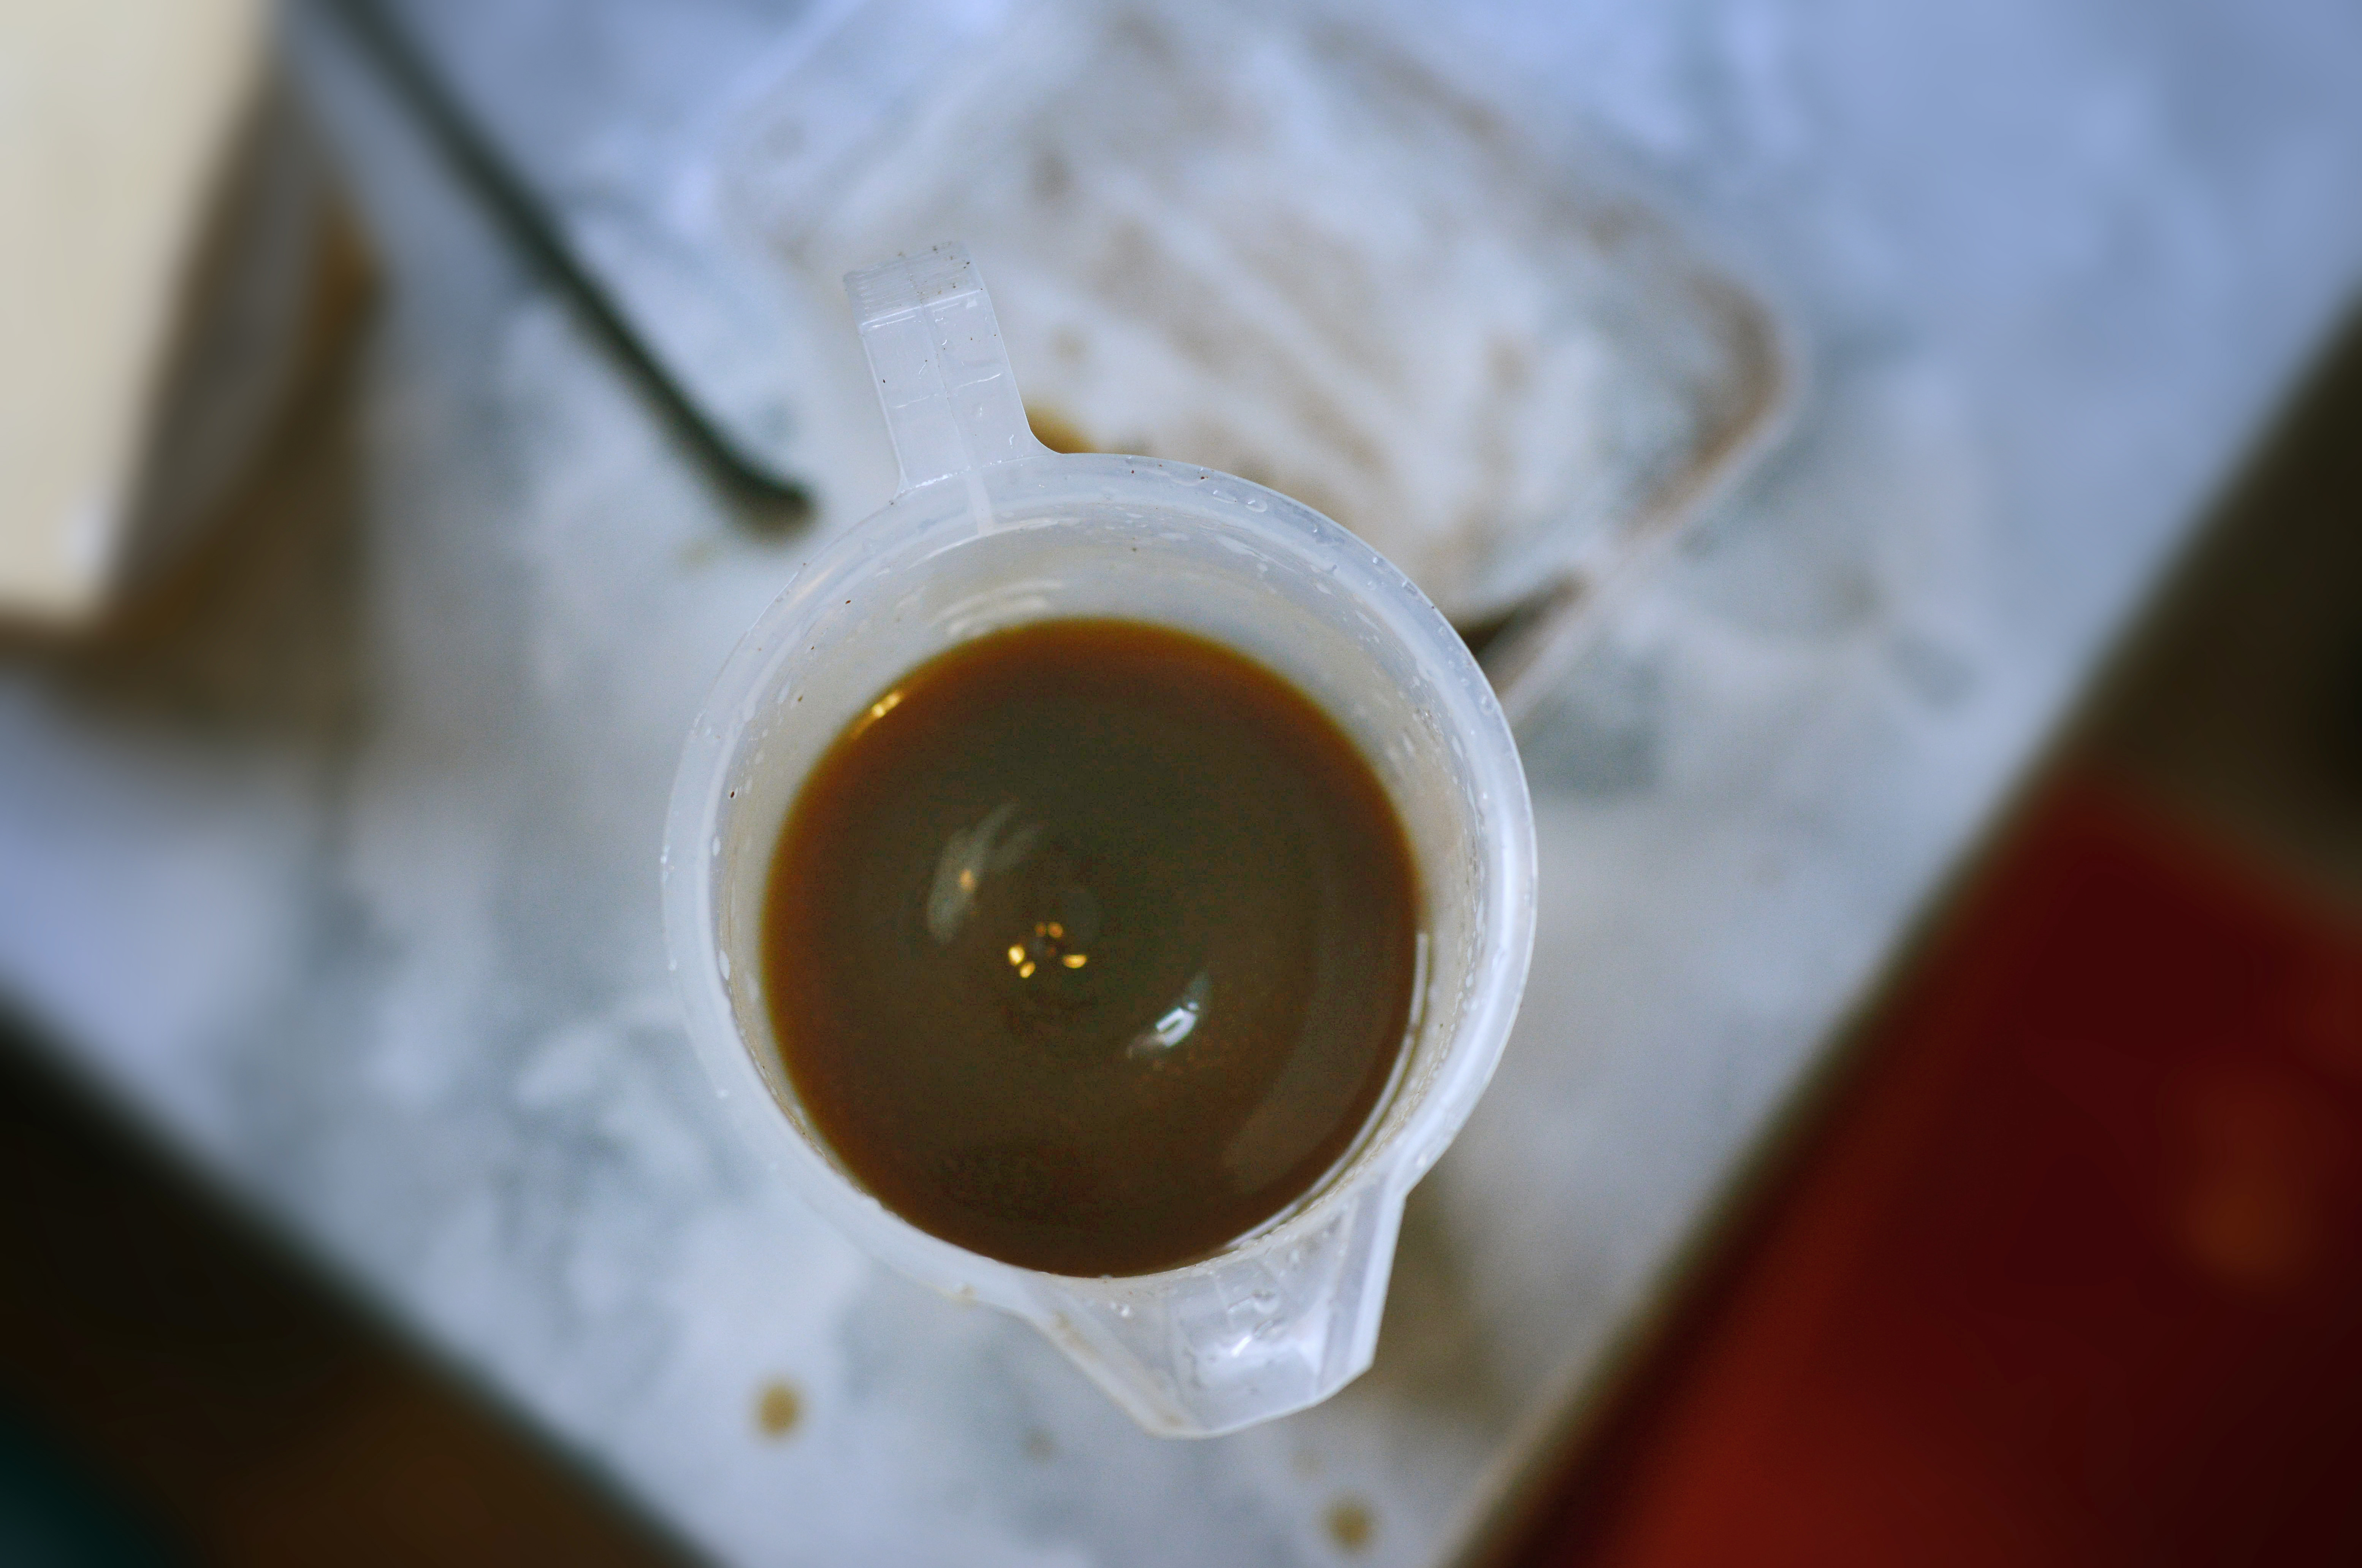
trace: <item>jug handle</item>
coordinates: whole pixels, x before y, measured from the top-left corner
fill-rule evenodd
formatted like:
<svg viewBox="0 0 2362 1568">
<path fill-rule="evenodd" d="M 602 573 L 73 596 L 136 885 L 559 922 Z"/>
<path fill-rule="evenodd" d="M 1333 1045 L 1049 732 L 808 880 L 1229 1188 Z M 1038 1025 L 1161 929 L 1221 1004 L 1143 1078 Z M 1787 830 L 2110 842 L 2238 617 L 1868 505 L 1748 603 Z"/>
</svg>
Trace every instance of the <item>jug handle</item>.
<svg viewBox="0 0 2362 1568">
<path fill-rule="evenodd" d="M 844 275 L 844 284 L 899 463 L 898 497 L 927 484 L 965 475 L 978 522 L 989 515 L 980 475 L 988 467 L 1048 454 L 1031 429 L 988 294 L 965 244 L 949 242 Z"/>
</svg>

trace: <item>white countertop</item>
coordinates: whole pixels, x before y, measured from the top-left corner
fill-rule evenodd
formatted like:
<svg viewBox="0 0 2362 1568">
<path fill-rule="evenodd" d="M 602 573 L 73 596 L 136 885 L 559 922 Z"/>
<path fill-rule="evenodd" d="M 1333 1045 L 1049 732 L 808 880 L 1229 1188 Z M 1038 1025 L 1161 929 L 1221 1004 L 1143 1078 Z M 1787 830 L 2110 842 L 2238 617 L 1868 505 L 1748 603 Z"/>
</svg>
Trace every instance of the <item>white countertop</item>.
<svg viewBox="0 0 2362 1568">
<path fill-rule="evenodd" d="M 290 518 L 268 567 L 182 645 L 93 664 L 0 663 L 0 981 L 106 1086 L 384 1308 L 723 1560 L 757 1563 L 1430 1563 L 1447 1554 L 1525 1443 L 1659 1287 L 1674 1252 L 2079 691 L 2362 278 L 2362 17 L 2333 0 L 2234 9 L 2051 0 L 1947 8 L 1617 0 L 1584 10 L 1494 0 L 1452 23 L 1629 154 L 1671 201 L 1771 278 L 1803 331 L 1814 373 L 1796 434 L 1636 598 L 1528 742 L 1544 862 L 1540 937 L 1524 1017 L 1488 1099 L 1412 1204 L 1376 1369 L 1328 1407 L 1230 1440 L 1180 1444 L 1143 1437 L 1030 1330 L 887 1275 L 764 1179 L 731 1139 L 679 1035 L 657 922 L 656 842 L 679 737 L 723 654 L 798 560 L 798 542 L 718 490 L 583 319 L 520 255 L 331 30 L 298 19 L 296 55 L 383 256 L 384 294 L 346 404 L 278 486 Z M 757 1391 L 778 1378 L 798 1390 L 803 1417 L 785 1438 L 757 1430 Z M 1349 1555 L 1322 1523 L 1341 1499 L 1367 1505 L 1374 1532 Z M 883 494 L 823 497 L 857 516 Z"/>
</svg>

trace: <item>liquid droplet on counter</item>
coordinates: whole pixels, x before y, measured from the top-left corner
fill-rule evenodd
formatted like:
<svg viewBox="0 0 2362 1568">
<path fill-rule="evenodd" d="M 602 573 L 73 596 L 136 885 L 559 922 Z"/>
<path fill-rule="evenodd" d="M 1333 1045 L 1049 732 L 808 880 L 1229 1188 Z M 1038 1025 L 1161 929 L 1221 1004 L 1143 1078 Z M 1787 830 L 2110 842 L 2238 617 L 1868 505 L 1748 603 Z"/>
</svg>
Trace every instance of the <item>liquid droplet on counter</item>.
<svg viewBox="0 0 2362 1568">
<path fill-rule="evenodd" d="M 792 1434 L 800 1423 L 803 1412 L 803 1398 L 795 1385 L 784 1379 L 774 1379 L 765 1383 L 758 1390 L 756 1405 L 756 1421 L 759 1433 L 767 1440 L 779 1441 Z"/>
<path fill-rule="evenodd" d="M 1340 1499 L 1331 1505 L 1325 1517 L 1325 1530 L 1335 1544 L 1348 1552 L 1359 1552 L 1369 1545 L 1374 1533 L 1374 1519 L 1369 1506 L 1361 1499 L 1348 1496 Z"/>
</svg>

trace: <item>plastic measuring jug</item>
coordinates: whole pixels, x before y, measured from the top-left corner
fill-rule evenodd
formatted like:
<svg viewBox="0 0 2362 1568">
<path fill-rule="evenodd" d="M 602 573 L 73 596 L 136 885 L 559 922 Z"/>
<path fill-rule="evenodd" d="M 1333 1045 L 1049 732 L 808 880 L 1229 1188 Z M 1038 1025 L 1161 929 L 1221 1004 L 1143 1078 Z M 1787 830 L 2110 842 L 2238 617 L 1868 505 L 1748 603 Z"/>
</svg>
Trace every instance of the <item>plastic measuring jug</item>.
<svg viewBox="0 0 2362 1568">
<path fill-rule="evenodd" d="M 688 742 L 671 798 L 663 858 L 666 933 L 694 1048 L 740 1127 L 775 1171 L 872 1255 L 957 1298 L 989 1303 L 1033 1323 L 1149 1431 L 1172 1435 L 1221 1434 L 1319 1402 L 1370 1364 L 1405 1196 L 1454 1136 L 1492 1073 L 1515 1015 L 1531 949 L 1535 851 L 1529 801 L 1512 736 L 1485 679 L 1452 628 L 1403 574 L 1333 523 L 1282 495 L 1224 473 L 1140 458 L 1054 454 L 1032 436 L 987 294 L 963 247 L 949 244 L 845 279 L 900 465 L 900 489 L 885 507 L 817 552 L 727 660 Z M 907 670 L 953 645 L 1016 624 L 1073 616 L 1115 616 L 1174 626 L 1236 647 L 1297 684 L 1352 735 L 1385 785 L 1410 839 L 1421 884 L 1420 964 L 1404 1063 L 1370 1123 L 1331 1172 L 1288 1209 L 1199 1263 L 1151 1274 L 1093 1278 L 1051 1275 L 971 1253 L 912 1226 L 864 1191 L 812 1126 L 783 1067 L 762 993 L 761 922 L 773 848 L 805 776 L 855 715 Z"/>
</svg>

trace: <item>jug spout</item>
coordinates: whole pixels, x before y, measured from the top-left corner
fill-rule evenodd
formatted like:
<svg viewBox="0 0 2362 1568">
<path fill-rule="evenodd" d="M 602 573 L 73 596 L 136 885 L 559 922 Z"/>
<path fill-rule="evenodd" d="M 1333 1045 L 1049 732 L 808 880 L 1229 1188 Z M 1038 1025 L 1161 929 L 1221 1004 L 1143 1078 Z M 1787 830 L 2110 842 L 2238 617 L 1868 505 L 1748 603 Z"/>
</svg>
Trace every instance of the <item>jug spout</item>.
<svg viewBox="0 0 2362 1568">
<path fill-rule="evenodd" d="M 1218 1436 L 1319 1403 L 1365 1370 L 1373 1360 L 1404 1200 L 1402 1192 L 1381 1179 L 1350 1192 L 1332 1193 L 1268 1235 L 1188 1268 L 1147 1276 L 1093 1280 L 1036 1275 L 1020 1310 L 1148 1430 L 1164 1436 Z"/>
</svg>

